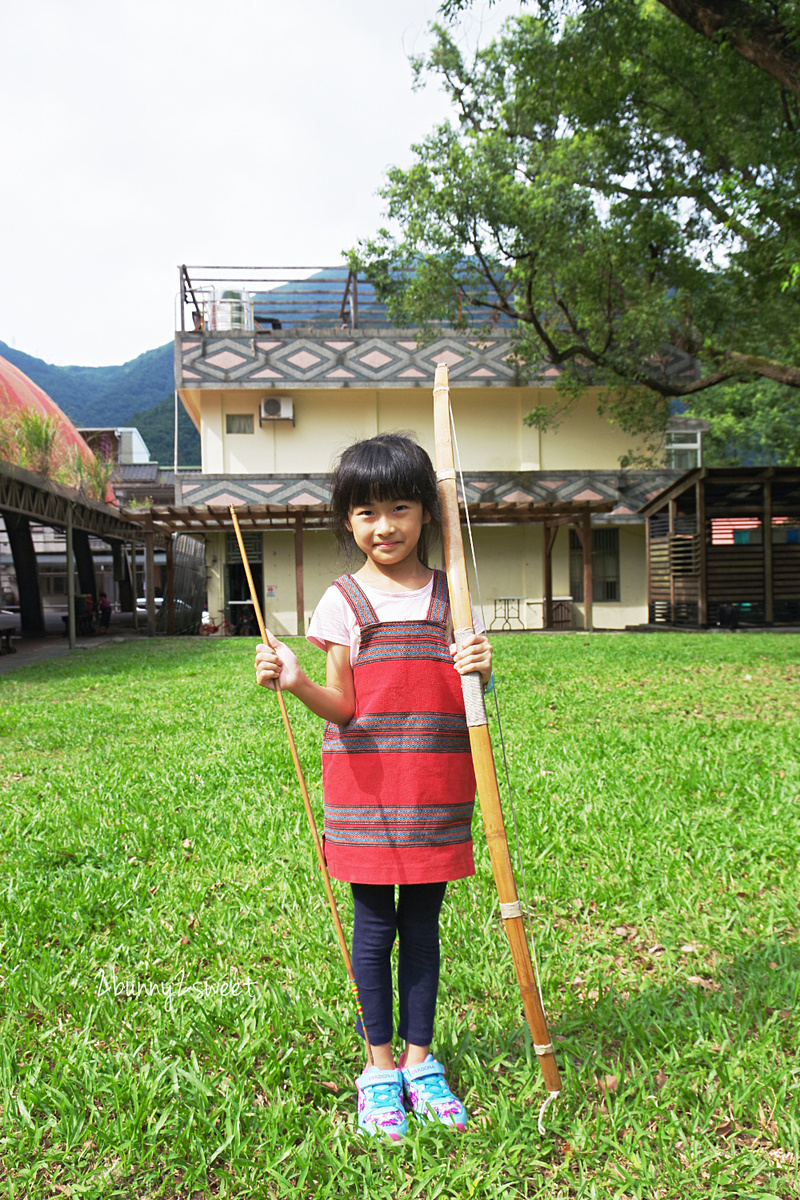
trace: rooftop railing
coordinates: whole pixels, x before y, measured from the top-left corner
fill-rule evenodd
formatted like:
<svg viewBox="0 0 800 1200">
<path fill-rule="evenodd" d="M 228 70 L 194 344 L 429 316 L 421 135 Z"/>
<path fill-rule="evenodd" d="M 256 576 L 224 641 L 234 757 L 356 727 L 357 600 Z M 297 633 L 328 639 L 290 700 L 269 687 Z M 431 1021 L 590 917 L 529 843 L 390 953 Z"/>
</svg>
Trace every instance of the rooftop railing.
<svg viewBox="0 0 800 1200">
<path fill-rule="evenodd" d="M 301 326 L 320 326 L 351 329 L 393 326 L 387 306 L 377 298 L 374 285 L 347 266 L 317 267 L 265 267 L 187 266 L 179 266 L 179 293 L 177 299 L 176 327 L 182 332 L 203 331 L 239 331 L 267 332 Z M 459 303 L 459 316 L 465 316 L 469 326 L 508 324 L 508 318 L 500 318 L 485 306 L 462 310 Z"/>
<path fill-rule="evenodd" d="M 295 326 L 321 325 L 353 329 L 365 326 L 386 326 L 391 324 L 386 305 L 376 300 L 374 286 L 346 267 L 200 267 L 182 265 L 179 269 L 180 283 L 178 328 L 182 331 L 252 330 L 256 332 L 285 329 Z"/>
</svg>

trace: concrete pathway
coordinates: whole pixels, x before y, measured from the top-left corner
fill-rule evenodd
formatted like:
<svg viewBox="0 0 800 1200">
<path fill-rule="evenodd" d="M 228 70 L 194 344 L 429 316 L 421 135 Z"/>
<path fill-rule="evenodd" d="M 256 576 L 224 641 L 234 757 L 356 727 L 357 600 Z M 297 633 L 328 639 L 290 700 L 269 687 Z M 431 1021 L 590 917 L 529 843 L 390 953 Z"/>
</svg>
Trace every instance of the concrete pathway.
<svg viewBox="0 0 800 1200">
<path fill-rule="evenodd" d="M 63 624 L 58 616 L 46 615 L 47 636 L 39 638 L 12 637 L 15 653 L 0 655 L 0 676 L 20 668 L 68 656 L 70 652 L 68 639 L 63 633 Z M 132 615 L 113 613 L 109 633 L 100 633 L 94 636 L 76 638 L 75 655 L 129 640 L 139 640 L 146 635 L 141 623 L 138 631 L 134 629 Z"/>
</svg>

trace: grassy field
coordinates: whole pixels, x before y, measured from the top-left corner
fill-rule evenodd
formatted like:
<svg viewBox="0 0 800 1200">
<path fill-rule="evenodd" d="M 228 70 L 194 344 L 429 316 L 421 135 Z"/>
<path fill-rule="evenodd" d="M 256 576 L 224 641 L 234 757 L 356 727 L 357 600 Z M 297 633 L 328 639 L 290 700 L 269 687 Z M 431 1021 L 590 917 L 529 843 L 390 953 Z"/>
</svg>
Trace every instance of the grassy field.
<svg viewBox="0 0 800 1200">
<path fill-rule="evenodd" d="M 503 725 L 548 1013 L 565 1086 L 542 1139 L 535 1122 L 544 1091 L 521 1014 L 486 853 L 476 816 L 477 877 L 451 886 L 443 916 L 443 975 L 435 1050 L 472 1115 L 466 1136 L 417 1125 L 399 1147 L 356 1139 L 353 1079 L 363 1065 L 346 984 L 274 697 L 252 683 L 252 644 L 245 640 L 128 642 L 12 673 L 0 679 L 0 1179 L 9 1197 L 496 1197 L 790 1198 L 800 1196 L 800 950 L 798 946 L 798 848 L 800 838 L 800 636 L 710 635 L 495 637 Z M 319 723 L 288 698 L 312 793 L 319 799 Z M 309 671 L 323 672 L 323 655 L 301 646 Z M 344 925 L 350 921 L 348 888 L 336 884 Z"/>
</svg>

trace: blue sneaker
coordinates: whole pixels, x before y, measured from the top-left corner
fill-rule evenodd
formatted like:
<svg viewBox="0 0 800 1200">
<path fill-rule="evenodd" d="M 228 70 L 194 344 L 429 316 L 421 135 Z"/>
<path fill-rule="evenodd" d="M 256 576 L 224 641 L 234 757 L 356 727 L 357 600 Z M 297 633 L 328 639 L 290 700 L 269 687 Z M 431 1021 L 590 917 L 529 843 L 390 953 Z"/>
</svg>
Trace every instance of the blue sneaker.
<svg viewBox="0 0 800 1200">
<path fill-rule="evenodd" d="M 444 1067 L 429 1054 L 424 1062 L 409 1068 L 403 1067 L 401 1071 L 407 1095 L 415 1115 L 421 1120 L 438 1119 L 441 1123 L 453 1126 L 462 1132 L 466 1130 L 467 1122 L 467 1113 L 465 1107 L 452 1093 L 444 1077 Z"/>
<path fill-rule="evenodd" d="M 408 1129 L 403 1100 L 403 1076 L 400 1070 L 380 1070 L 369 1066 L 355 1082 L 358 1090 L 358 1127 L 371 1136 L 383 1133 L 397 1142 L 408 1133 Z"/>
</svg>

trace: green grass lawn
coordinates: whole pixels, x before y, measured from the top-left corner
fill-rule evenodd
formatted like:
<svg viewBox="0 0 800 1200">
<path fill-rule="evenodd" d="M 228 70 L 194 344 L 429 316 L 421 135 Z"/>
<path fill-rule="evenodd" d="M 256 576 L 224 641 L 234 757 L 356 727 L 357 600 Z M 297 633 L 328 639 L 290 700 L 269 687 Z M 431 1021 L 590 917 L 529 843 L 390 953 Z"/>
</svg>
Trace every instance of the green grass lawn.
<svg viewBox="0 0 800 1200">
<path fill-rule="evenodd" d="M 472 1115 L 467 1135 L 415 1124 L 403 1145 L 365 1144 L 356 1137 L 353 1080 L 364 1064 L 350 997 L 274 696 L 254 686 L 251 641 L 165 640 L 114 645 L 0 678 L 0 1179 L 9 1197 L 330 1197 L 754 1197 L 800 1197 L 800 951 L 797 938 L 800 814 L 800 636 L 713 635 L 496 636 L 498 689 L 544 994 L 565 1088 L 541 1138 L 535 1120 L 545 1092 L 523 1020 L 478 817 L 475 824 L 477 877 L 451 886 L 443 915 L 443 975 L 435 1050 Z M 289 697 L 288 703 L 313 796 L 319 808 L 319 723 Z M 309 670 L 322 676 L 323 655 L 296 642 Z M 349 888 L 335 883 L 345 927 L 350 923 Z"/>
</svg>

